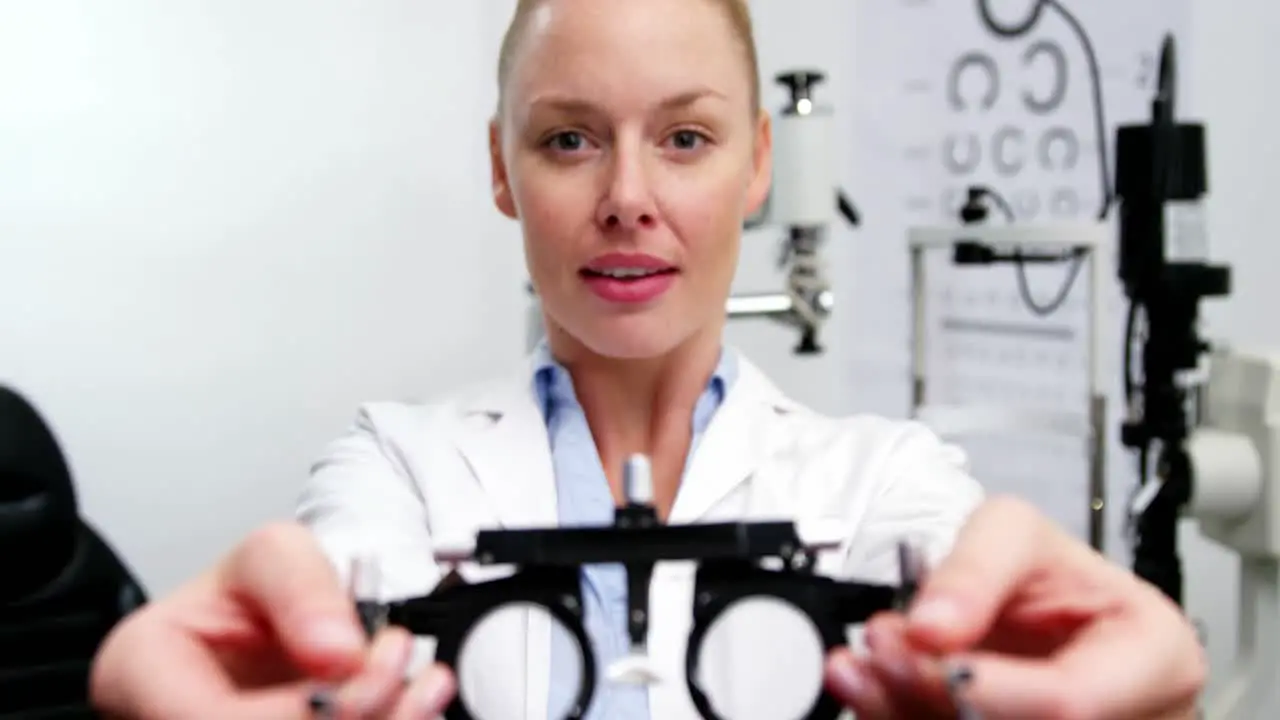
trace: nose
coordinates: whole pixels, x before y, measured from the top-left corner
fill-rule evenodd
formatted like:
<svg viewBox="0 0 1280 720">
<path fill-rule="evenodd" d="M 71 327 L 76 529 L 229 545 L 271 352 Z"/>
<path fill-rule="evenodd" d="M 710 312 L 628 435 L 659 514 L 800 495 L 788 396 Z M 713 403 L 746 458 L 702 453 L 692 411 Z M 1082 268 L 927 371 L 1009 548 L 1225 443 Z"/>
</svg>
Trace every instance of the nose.
<svg viewBox="0 0 1280 720">
<path fill-rule="evenodd" d="M 607 229 L 637 230 L 655 227 L 657 211 L 647 168 L 641 152 L 628 150 L 618 147 L 615 151 L 609 167 L 606 188 L 598 208 L 597 219 L 600 225 Z"/>
</svg>

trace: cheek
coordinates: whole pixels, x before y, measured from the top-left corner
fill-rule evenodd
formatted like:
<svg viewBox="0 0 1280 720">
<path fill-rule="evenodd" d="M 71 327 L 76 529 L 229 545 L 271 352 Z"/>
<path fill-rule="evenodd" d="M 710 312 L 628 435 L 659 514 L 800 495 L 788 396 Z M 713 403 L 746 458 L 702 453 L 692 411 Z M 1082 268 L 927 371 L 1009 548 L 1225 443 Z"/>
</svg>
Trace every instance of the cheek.
<svg viewBox="0 0 1280 720">
<path fill-rule="evenodd" d="M 712 261 L 712 257 L 723 257 L 727 263 L 737 262 L 732 251 L 741 233 L 745 199 L 742 180 L 735 174 L 724 173 L 721 177 L 702 177 L 685 181 L 674 181 L 662 197 L 663 214 L 690 252 L 700 254 L 703 262 Z"/>
<path fill-rule="evenodd" d="M 582 180 L 525 167 L 520 169 L 518 178 L 513 177 L 512 190 L 523 230 L 527 251 L 534 262 L 542 266 L 556 265 L 563 256 L 572 251 L 577 239 L 583 236 L 583 228 L 592 222 L 593 205 L 590 192 Z"/>
</svg>

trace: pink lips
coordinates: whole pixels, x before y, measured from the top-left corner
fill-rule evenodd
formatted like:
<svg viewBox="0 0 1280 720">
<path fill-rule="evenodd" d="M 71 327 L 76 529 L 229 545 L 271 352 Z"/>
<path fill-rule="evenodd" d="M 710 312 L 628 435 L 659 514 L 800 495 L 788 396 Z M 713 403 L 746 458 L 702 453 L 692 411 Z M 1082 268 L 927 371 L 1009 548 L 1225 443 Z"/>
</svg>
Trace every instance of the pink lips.
<svg viewBox="0 0 1280 720">
<path fill-rule="evenodd" d="M 641 254 L 609 253 L 596 258 L 583 269 L 581 274 L 588 287 L 600 298 L 609 302 L 625 304 L 639 304 L 653 301 L 662 295 L 674 284 L 679 270 L 671 263 L 651 255 Z"/>
</svg>

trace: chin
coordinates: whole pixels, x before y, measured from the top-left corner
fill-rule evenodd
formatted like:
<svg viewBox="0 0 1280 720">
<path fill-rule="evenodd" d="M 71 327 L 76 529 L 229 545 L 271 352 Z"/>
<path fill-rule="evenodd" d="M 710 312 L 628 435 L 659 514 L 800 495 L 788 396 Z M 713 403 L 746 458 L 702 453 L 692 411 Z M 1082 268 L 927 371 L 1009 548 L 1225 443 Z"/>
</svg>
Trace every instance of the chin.
<svg viewBox="0 0 1280 720">
<path fill-rule="evenodd" d="M 619 359 L 641 359 L 659 357 L 668 354 L 687 341 L 697 332 L 697 328 L 686 322 L 682 323 L 676 322 L 660 313 L 640 313 L 635 315 L 592 318 L 583 323 L 571 333 L 581 343 L 594 353 L 603 357 Z"/>
</svg>

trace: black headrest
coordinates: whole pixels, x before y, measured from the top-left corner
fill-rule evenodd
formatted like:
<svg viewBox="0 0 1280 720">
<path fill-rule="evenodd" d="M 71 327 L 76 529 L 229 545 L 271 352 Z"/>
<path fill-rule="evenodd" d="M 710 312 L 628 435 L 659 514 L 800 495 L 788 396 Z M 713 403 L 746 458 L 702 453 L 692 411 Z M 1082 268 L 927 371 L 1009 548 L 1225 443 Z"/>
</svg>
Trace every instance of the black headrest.
<svg viewBox="0 0 1280 720">
<path fill-rule="evenodd" d="M 71 559 L 78 535 L 78 510 L 70 471 L 57 440 L 36 409 L 16 391 L 0 385 L 0 578 L 0 602 L 20 598 L 38 589 L 56 577 Z"/>
</svg>

